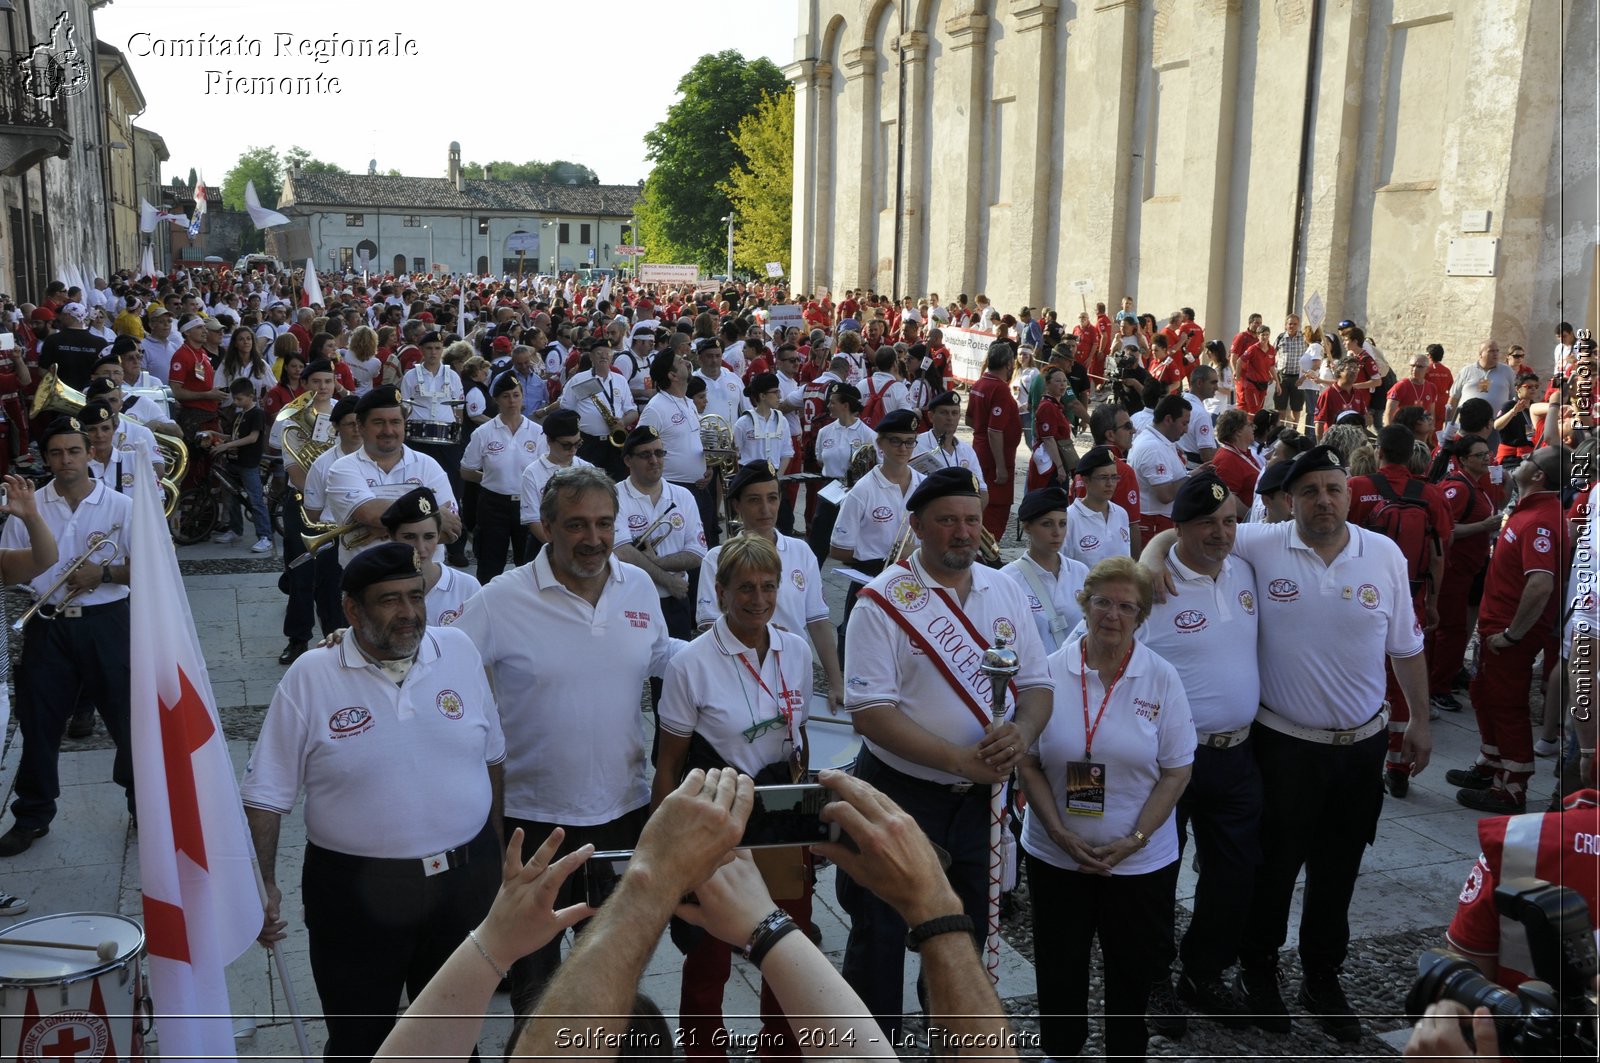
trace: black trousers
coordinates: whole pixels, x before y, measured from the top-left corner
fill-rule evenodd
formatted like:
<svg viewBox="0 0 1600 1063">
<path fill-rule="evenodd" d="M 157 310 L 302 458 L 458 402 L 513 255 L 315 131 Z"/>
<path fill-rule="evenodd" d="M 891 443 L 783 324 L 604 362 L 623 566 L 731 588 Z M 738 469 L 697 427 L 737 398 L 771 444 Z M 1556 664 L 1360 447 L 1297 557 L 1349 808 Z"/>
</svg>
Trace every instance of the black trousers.
<svg viewBox="0 0 1600 1063">
<path fill-rule="evenodd" d="M 806 538 L 809 546 L 820 567 L 828 560 L 832 532 L 838 518 L 839 506 L 819 497 L 812 521 L 808 524 Z M 812 481 L 825 485 L 828 481 Z"/>
<path fill-rule="evenodd" d="M 1388 746 L 1388 732 L 1382 729 L 1357 744 L 1338 746 L 1304 741 L 1255 723 L 1251 740 L 1263 783 L 1262 861 L 1257 874 L 1253 901 L 1240 949 L 1240 961 L 1248 970 L 1265 971 L 1274 968 L 1287 937 L 1287 924 L 1296 878 L 1304 867 L 1306 878 L 1299 937 L 1299 953 L 1306 973 L 1334 973 L 1346 958 L 1349 939 L 1348 910 L 1365 849 L 1374 839 L 1383 799 L 1381 775 Z"/>
<path fill-rule="evenodd" d="M 507 836 L 519 826 L 524 832 L 522 856 L 525 863 L 556 827 L 561 825 L 566 832 L 557 856 L 565 855 L 586 844 L 594 843 L 596 851 L 633 850 L 650 814 L 647 804 L 605 824 L 578 826 L 505 818 Z M 507 1047 L 515 1045 L 519 1033 L 539 996 L 560 965 L 562 937 L 558 936 L 539 950 L 513 963 L 510 969 L 510 988 L 513 1013 L 517 1018 Z M 585 899 L 577 890 L 577 875 L 562 884 L 552 905 L 557 910 Z M 578 924 L 574 933 L 580 932 L 584 924 Z"/>
<path fill-rule="evenodd" d="M 459 442 L 443 442 L 407 440 L 407 445 L 419 453 L 426 454 L 437 461 L 447 476 L 452 491 L 459 504 L 463 497 L 463 482 L 460 477 L 460 463 L 465 445 Z M 446 544 L 446 554 L 451 561 L 460 563 L 466 556 L 466 534 L 463 530 L 463 535 L 453 543 Z"/>
<path fill-rule="evenodd" d="M 714 473 L 704 486 L 697 486 L 692 482 L 670 481 L 690 492 L 696 502 L 708 548 L 719 545 L 721 536 L 720 520 L 721 516 L 717 503 L 719 475 Z"/>
<path fill-rule="evenodd" d="M 301 517 L 301 501 L 299 493 L 291 490 L 283 505 L 284 547 L 283 553 L 285 571 L 278 584 L 287 596 L 282 630 L 286 640 L 307 643 L 312 637 L 316 611 L 315 572 L 316 561 L 304 563 L 298 567 L 291 567 L 291 563 L 306 552 L 302 537 L 305 530 Z M 337 543 L 327 546 L 324 551 L 333 553 L 337 564 Z"/>
<path fill-rule="evenodd" d="M 343 571 L 337 544 L 331 544 L 317 555 L 310 567 L 314 570 L 313 581 L 316 612 L 322 632 L 325 636 L 345 626 L 340 585 Z"/>
<path fill-rule="evenodd" d="M 619 482 L 627 477 L 628 473 L 622 458 L 621 448 L 612 446 L 606 437 L 594 436 L 584 433 L 577 454 L 580 457 L 606 472 L 613 480 Z"/>
<path fill-rule="evenodd" d="M 1178 950 L 1186 972 L 1193 974 L 1216 974 L 1231 966 L 1237 958 L 1239 936 L 1249 916 L 1257 869 L 1261 861 L 1260 826 L 1263 787 L 1250 740 L 1230 749 L 1198 746 L 1188 787 L 1178 802 L 1176 813 L 1181 858 L 1189 829 L 1193 831 L 1200 869 L 1193 906 L 1193 918 Z"/>
<path fill-rule="evenodd" d="M 501 881 L 501 856 L 494 833 L 487 825 L 468 845 L 468 863 L 432 876 L 424 876 L 420 860 L 378 860 L 342 854 L 310 843 L 306 845 L 302 881 L 311 968 L 329 1033 L 323 1058 L 370 1060 L 394 1025 L 402 991 L 412 1001 L 487 912 Z"/>
<path fill-rule="evenodd" d="M 515 566 L 521 566 L 531 558 L 530 537 L 525 525 L 520 522 L 520 498 L 487 490 L 479 485 L 469 485 L 477 488 L 477 509 L 474 547 L 477 563 L 476 577 L 484 585 L 505 571 L 508 546 Z"/>
<path fill-rule="evenodd" d="M 113 781 L 124 788 L 129 812 L 135 811 L 130 734 L 130 610 L 128 600 L 86 607 L 81 618 L 33 619 L 26 625 L 17 681 L 16 715 L 23 743 L 11 809 L 19 826 L 35 830 L 48 827 L 56 814 L 59 792 L 58 755 L 65 727 L 79 702 L 96 707 L 116 748 L 112 772 Z"/>
<path fill-rule="evenodd" d="M 1144 1059 L 1148 1038 L 1145 1016 L 1151 982 L 1159 968 L 1157 956 L 1172 940 L 1179 860 L 1146 874 L 1105 876 L 1058 868 L 1024 852 L 1033 909 L 1034 956 L 1050 958 L 1035 965 L 1042 1054 L 1059 1059 L 1077 1055 L 1089 1037 L 1087 1012 L 1093 939 L 1099 938 L 1105 974 L 1104 1045 L 1106 1058 Z"/>
<path fill-rule="evenodd" d="M 838 656 L 842 666 L 845 659 L 846 633 L 849 620 L 855 606 L 862 585 L 853 583 L 847 592 L 843 616 L 838 628 Z M 850 563 L 848 567 L 874 577 L 881 573 L 887 562 L 883 559 L 873 559 L 869 560 L 857 560 Z"/>
</svg>

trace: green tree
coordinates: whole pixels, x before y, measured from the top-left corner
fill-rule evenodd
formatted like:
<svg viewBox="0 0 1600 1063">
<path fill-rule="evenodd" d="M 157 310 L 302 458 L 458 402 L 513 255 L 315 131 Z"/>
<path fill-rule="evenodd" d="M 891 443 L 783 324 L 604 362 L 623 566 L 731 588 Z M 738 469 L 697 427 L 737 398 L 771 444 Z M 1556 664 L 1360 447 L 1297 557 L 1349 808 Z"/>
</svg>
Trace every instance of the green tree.
<svg viewBox="0 0 1600 1063">
<path fill-rule="evenodd" d="M 280 196 L 282 163 L 273 145 L 262 147 L 252 147 L 245 151 L 224 177 L 222 185 L 222 205 L 229 211 L 245 211 L 245 190 L 248 182 L 253 182 L 261 204 L 269 208 L 276 208 Z"/>
<path fill-rule="evenodd" d="M 598 183 L 598 177 L 589 167 L 563 160 L 547 162 L 532 160 L 521 163 L 515 163 L 505 160 L 497 160 L 486 164 L 491 168 L 494 180 L 506 182 L 565 185 L 573 186 Z M 481 180 L 484 176 L 484 164 L 469 162 L 462 167 L 464 177 L 469 180 Z"/>
<path fill-rule="evenodd" d="M 191 167 L 188 172 L 187 182 L 187 186 L 190 190 L 194 189 L 198 181 L 197 172 L 195 168 Z"/>
<path fill-rule="evenodd" d="M 646 154 L 653 164 L 636 214 L 649 261 L 693 263 L 710 266 L 724 261 L 725 226 L 718 220 L 729 212 L 730 202 L 725 185 L 733 171 L 747 162 L 733 137 L 742 120 L 756 111 L 764 96 L 784 94 L 787 85 L 778 67 L 763 57 L 749 62 L 735 50 L 703 55 L 678 84 L 679 98 L 669 106 L 666 118 L 645 135 Z"/>
<path fill-rule="evenodd" d="M 301 171 L 307 173 L 347 173 L 344 168 L 336 164 L 316 159 L 305 148 L 294 146 L 284 154 L 283 165 L 285 172 L 297 166 Z"/>
<path fill-rule="evenodd" d="M 756 110 L 741 121 L 732 138 L 743 162 L 736 165 L 722 186 L 736 216 L 734 254 L 735 266 L 764 277 L 766 263 L 776 261 L 788 265 L 791 243 L 794 135 L 794 95 L 792 87 L 778 94 L 765 94 Z"/>
</svg>

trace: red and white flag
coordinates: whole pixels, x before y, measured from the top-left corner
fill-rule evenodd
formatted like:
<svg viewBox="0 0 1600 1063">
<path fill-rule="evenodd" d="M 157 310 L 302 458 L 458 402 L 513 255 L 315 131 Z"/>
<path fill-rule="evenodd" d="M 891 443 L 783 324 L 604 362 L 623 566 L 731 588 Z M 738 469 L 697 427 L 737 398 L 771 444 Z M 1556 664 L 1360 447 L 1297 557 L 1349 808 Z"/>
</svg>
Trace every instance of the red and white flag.
<svg viewBox="0 0 1600 1063">
<path fill-rule="evenodd" d="M 151 454 L 138 459 L 131 524 L 131 734 L 137 797 L 139 856 L 151 999 L 163 1058 L 234 1059 L 235 1050 L 225 968 L 251 945 L 261 929 L 262 911 L 248 827 L 153 472 Z"/>
</svg>

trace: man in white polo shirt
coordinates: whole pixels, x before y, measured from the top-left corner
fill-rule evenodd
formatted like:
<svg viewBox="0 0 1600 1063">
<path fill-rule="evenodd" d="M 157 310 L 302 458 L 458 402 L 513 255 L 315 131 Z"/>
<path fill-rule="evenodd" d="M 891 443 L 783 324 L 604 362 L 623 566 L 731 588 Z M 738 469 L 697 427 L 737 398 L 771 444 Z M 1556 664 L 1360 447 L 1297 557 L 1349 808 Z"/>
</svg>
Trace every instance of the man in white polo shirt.
<svg viewBox="0 0 1600 1063">
<path fill-rule="evenodd" d="M 1251 735 L 1263 781 L 1262 860 L 1239 952 L 1246 1011 L 1256 1024 L 1272 1032 L 1289 1033 L 1291 1021 L 1278 984 L 1278 952 L 1284 942 L 1295 884 L 1302 867 L 1308 877 L 1298 943 L 1304 974 L 1297 1001 L 1336 1039 L 1358 1041 L 1363 1031 L 1338 979 L 1349 941 L 1348 909 L 1365 848 L 1373 841 L 1383 799 L 1380 777 L 1388 746 L 1384 661 L 1386 654 L 1407 702 L 1420 705 L 1428 687 L 1422 633 L 1413 611 L 1406 560 L 1394 542 L 1347 522 L 1350 503 L 1346 469 L 1337 451 L 1319 445 L 1296 458 L 1285 485 L 1293 500 L 1293 522 L 1239 526 L 1234 551 L 1255 569 L 1258 588 L 1261 705 Z M 1432 745 L 1427 713 L 1415 713 L 1404 733 L 1402 755 L 1414 776 L 1426 767 Z M 1162 566 L 1173 536 L 1164 533 L 1146 550 L 1145 563 Z M 1321 653 L 1306 653 L 1306 632 L 1315 632 Z"/>
<path fill-rule="evenodd" d="M 1108 445 L 1092 447 L 1080 458 L 1074 474 L 1083 479 L 1084 496 L 1074 500 L 1067 511 L 1067 535 L 1062 547 L 1064 555 L 1092 569 L 1099 561 L 1115 556 L 1128 556 L 1130 552 L 1130 528 L 1127 512 L 1111 501 L 1121 480 L 1115 453 Z"/>
<path fill-rule="evenodd" d="M 479 484 L 478 515 L 474 531 L 478 581 L 486 584 L 505 570 L 508 547 L 515 566 L 528 560 L 528 535 L 520 519 L 520 494 L 523 470 L 545 450 L 544 429 L 522 413 L 522 388 L 516 372 L 506 372 L 495 379 L 490 389 L 498 414 L 474 429 L 461 458 L 461 479 Z"/>
<path fill-rule="evenodd" d="M 356 403 L 356 414 L 363 441 L 362 449 L 336 460 L 329 468 L 324 496 L 330 519 L 339 524 L 360 524 L 373 540 L 387 537 L 381 519 L 390 504 L 417 486 L 429 486 L 439 501 L 442 517 L 442 539 L 453 543 L 461 534 L 455 495 L 443 468 L 432 458 L 405 446 L 405 418 L 397 390 L 391 385 L 373 388 Z M 347 566 L 355 552 L 360 549 L 359 531 L 340 537 L 339 562 Z M 348 544 L 356 538 L 355 550 Z"/>
<path fill-rule="evenodd" d="M 1148 542 L 1159 532 L 1171 527 L 1171 505 L 1180 484 L 1189 472 L 1176 443 L 1187 432 L 1190 419 L 1189 404 L 1179 395 L 1168 395 L 1160 400 L 1153 409 L 1150 427 L 1139 431 L 1129 452 L 1128 461 L 1137 478 L 1140 496 L 1140 528 L 1142 540 Z"/>
<path fill-rule="evenodd" d="M 507 739 L 506 829 L 524 828 L 526 859 L 555 826 L 564 828 L 563 854 L 591 842 L 600 850 L 632 849 L 647 817 L 649 793 L 645 778 L 646 726 L 639 707 L 644 679 L 661 676 L 680 643 L 669 636 L 655 585 L 645 572 L 612 556 L 618 509 L 616 486 L 600 468 L 562 469 L 552 478 L 541 499 L 541 522 L 549 544 L 532 562 L 503 575 L 468 602 L 452 628 L 469 636 L 492 673 Z M 559 938 L 511 967 L 513 1009 L 524 1017 L 561 960 Z M 568 881 L 554 901 L 557 908 L 575 901 Z"/>
<path fill-rule="evenodd" d="M 1189 424 L 1184 434 L 1178 441 L 1179 450 L 1187 456 L 1193 455 L 1202 463 L 1210 461 L 1216 450 L 1213 416 L 1203 403 L 1215 395 L 1219 382 L 1217 370 L 1209 365 L 1201 364 L 1193 368 L 1189 376 L 1189 387 L 1181 394 L 1190 407 Z"/>
<path fill-rule="evenodd" d="M 674 637 L 691 638 L 694 631 L 694 578 L 707 551 L 696 500 L 687 489 L 664 481 L 662 474 L 667 450 L 655 427 L 641 426 L 631 431 L 621 453 L 630 475 L 618 484 L 619 513 L 615 541 L 616 558 L 643 569 L 656 584 L 668 629 Z"/>
<path fill-rule="evenodd" d="M 670 346 L 656 355 L 648 370 L 655 392 L 641 412 L 639 426 L 653 426 L 667 449 L 662 475 L 669 482 L 687 490 L 694 496 L 708 543 L 716 542 L 716 490 L 708 472 L 695 402 L 686 395 L 693 374 L 690 360 L 677 352 L 680 339 L 685 347 L 689 337 L 675 333 Z"/>
<path fill-rule="evenodd" d="M 328 1029 L 327 1058 L 371 1058 L 393 1025 L 403 992 L 413 999 L 487 912 L 501 879 L 497 840 L 501 765 L 506 756 L 499 718 L 478 653 L 469 637 L 447 628 L 425 628 L 423 582 L 412 547 L 385 542 L 360 554 L 343 572 L 344 609 L 350 632 L 340 644 L 312 650 L 297 658 L 276 689 L 240 789 L 267 893 L 261 937 L 263 944 L 285 937 L 276 864 L 280 824 L 304 790 L 307 840 L 302 885 L 311 966 Z"/>
</svg>

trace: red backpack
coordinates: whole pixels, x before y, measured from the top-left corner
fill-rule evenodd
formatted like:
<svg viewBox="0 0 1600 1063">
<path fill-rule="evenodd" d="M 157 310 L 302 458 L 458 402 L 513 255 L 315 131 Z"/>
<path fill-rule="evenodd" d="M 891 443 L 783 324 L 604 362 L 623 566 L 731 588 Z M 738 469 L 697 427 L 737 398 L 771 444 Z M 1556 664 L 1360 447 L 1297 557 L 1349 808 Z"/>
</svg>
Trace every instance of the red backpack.
<svg viewBox="0 0 1600 1063">
<path fill-rule="evenodd" d="M 802 407 L 800 412 L 802 449 L 805 471 L 820 472 L 821 466 L 816 454 L 817 437 L 821 429 L 835 420 L 828 411 L 827 398 L 832 381 L 813 381 L 807 383 L 802 392 Z"/>
<path fill-rule="evenodd" d="M 859 418 L 870 428 L 876 429 L 878 424 L 885 415 L 884 403 L 887 391 L 891 385 L 887 385 L 880 389 L 874 389 L 872 379 L 870 375 L 863 381 L 868 392 L 868 397 Z"/>
<path fill-rule="evenodd" d="M 1411 591 L 1414 596 L 1421 591 L 1428 576 L 1434 548 L 1441 541 L 1437 530 L 1431 523 L 1426 492 L 1427 482 L 1417 479 L 1408 480 L 1402 494 L 1397 495 L 1388 479 L 1379 472 L 1367 477 L 1381 498 L 1364 520 L 1362 526 L 1396 543 L 1406 560 Z"/>
</svg>

